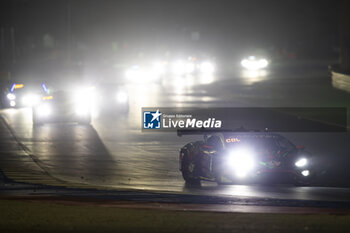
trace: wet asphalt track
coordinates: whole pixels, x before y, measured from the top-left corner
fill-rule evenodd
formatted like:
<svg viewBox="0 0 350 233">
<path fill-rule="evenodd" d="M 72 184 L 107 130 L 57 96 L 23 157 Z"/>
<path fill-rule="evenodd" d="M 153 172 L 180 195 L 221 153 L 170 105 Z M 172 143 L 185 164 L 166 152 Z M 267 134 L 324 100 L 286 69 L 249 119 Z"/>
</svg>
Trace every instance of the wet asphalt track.
<svg viewBox="0 0 350 233">
<path fill-rule="evenodd" d="M 113 115 L 96 111 L 91 126 L 72 124 L 50 124 L 34 127 L 31 122 L 31 109 L 5 109 L 0 112 L 17 137 L 45 171 L 55 178 L 74 183 L 82 183 L 103 188 L 117 188 L 221 196 L 309 200 L 350 201 L 350 189 L 343 187 L 349 185 L 349 173 L 346 164 L 350 163 L 350 133 L 289 133 L 285 135 L 297 145 L 305 145 L 309 151 L 318 156 L 315 162 L 322 173 L 315 185 L 325 187 L 296 187 L 284 185 L 232 185 L 218 186 L 214 183 L 203 182 L 201 186 L 190 187 L 185 184 L 178 169 L 178 149 L 188 142 L 202 137 L 196 136 L 177 137 L 175 133 L 141 133 L 140 126 L 141 107 L 149 106 L 162 107 L 240 107 L 341 107 L 350 105 L 350 95 L 342 91 L 333 88 L 325 65 L 317 65 L 313 64 L 293 67 L 268 72 L 264 77 L 246 77 L 240 73 L 222 74 L 211 77 L 190 77 L 171 81 L 166 80 L 162 83 L 142 85 L 127 85 L 130 98 L 130 112 L 128 116 Z M 339 188 L 327 186 L 343 186 Z"/>
</svg>

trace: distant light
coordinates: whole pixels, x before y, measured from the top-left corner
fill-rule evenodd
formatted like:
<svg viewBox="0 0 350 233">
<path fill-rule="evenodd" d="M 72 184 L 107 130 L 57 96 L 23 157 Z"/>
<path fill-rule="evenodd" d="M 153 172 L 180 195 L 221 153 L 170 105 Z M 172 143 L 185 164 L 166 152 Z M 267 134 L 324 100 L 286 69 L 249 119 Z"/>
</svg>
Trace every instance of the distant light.
<svg viewBox="0 0 350 233">
<path fill-rule="evenodd" d="M 10 100 L 10 105 L 11 107 L 15 107 L 16 105 L 16 103 L 13 99 L 11 102 Z"/>
<path fill-rule="evenodd" d="M 128 98 L 128 97 L 127 93 L 120 91 L 122 92 L 118 92 L 116 96 L 117 100 L 119 103 L 123 103 L 127 102 Z"/>
<path fill-rule="evenodd" d="M 295 166 L 299 167 L 303 167 L 307 165 L 307 161 L 308 162 L 306 158 L 302 158 L 298 160 L 295 164 Z"/>
</svg>

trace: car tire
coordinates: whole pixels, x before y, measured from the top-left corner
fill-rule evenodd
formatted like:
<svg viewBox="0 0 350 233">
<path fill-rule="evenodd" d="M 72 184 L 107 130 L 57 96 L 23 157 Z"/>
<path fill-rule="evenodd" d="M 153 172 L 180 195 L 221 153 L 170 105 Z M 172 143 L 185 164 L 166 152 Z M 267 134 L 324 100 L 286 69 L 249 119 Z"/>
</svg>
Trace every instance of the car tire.
<svg viewBox="0 0 350 233">
<path fill-rule="evenodd" d="M 200 179 L 195 175 L 196 166 L 196 162 L 195 161 L 190 159 L 188 155 L 188 151 L 186 151 L 182 161 L 181 166 L 182 175 L 187 184 L 198 184 L 200 183 Z"/>
</svg>

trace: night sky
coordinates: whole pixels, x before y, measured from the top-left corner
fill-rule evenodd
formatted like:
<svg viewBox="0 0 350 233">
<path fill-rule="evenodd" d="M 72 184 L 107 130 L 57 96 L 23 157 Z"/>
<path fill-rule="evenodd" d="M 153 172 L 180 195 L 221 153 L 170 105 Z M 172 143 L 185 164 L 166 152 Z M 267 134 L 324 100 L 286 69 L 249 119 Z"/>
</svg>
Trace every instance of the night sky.
<svg viewBox="0 0 350 233">
<path fill-rule="evenodd" d="M 201 0 L 183 1 L 151 0 L 147 1 L 125 0 L 118 1 L 66 0 L 61 1 L 33 0 L 19 0 L 15 1 L 2 1 L 1 14 L 1 27 L 6 31 L 11 27 L 15 27 L 17 44 L 25 46 L 29 43 L 40 40 L 44 34 L 50 34 L 55 38 L 57 47 L 66 47 L 68 38 L 74 44 L 79 44 L 91 48 L 100 48 L 107 44 L 115 42 L 120 46 L 124 44 L 136 50 L 149 51 L 160 49 L 169 50 L 178 50 L 182 48 L 195 48 L 211 52 L 230 51 L 236 48 L 268 48 L 272 47 L 285 48 L 301 47 L 298 49 L 315 49 L 324 48 L 329 50 L 336 46 L 338 33 L 337 1 L 239 1 L 225 0 L 211 1 Z"/>
</svg>

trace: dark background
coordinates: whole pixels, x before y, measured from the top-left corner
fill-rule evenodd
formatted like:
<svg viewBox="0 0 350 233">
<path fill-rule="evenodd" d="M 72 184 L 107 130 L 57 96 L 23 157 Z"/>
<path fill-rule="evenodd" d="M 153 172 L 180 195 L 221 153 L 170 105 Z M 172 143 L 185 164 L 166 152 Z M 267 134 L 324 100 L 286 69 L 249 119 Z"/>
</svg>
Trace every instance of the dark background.
<svg viewBox="0 0 350 233">
<path fill-rule="evenodd" d="M 29 0 L 1 1 L 0 15 L 1 41 L 1 62 L 3 71 L 9 70 L 9 63 L 34 61 L 47 63 L 50 61 L 83 64 L 89 61 L 98 63 L 102 59 L 111 65 L 118 63 L 119 60 L 137 56 L 165 56 L 171 54 L 191 53 L 199 55 L 213 56 L 229 59 L 248 50 L 262 50 L 270 56 L 276 59 L 310 59 L 333 58 L 338 56 L 339 48 L 339 1 L 229 1 L 225 0 L 213 1 L 202 0 L 184 1 L 165 1 L 153 0 L 147 1 L 123 0 L 119 1 L 65 0 L 61 1 Z"/>
</svg>

